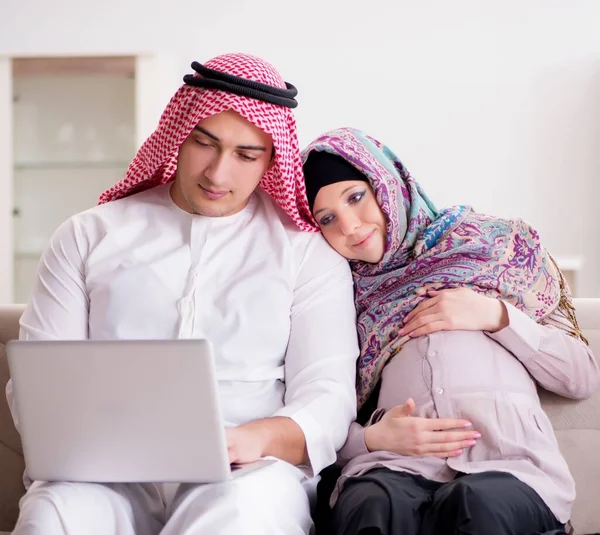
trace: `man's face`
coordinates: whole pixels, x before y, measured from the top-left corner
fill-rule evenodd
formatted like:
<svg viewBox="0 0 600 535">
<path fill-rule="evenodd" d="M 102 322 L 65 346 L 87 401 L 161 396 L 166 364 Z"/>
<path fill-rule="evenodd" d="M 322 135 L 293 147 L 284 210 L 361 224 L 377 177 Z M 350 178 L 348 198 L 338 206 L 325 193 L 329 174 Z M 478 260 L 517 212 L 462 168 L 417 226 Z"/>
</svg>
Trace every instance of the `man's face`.
<svg viewBox="0 0 600 535">
<path fill-rule="evenodd" d="M 180 147 L 176 180 L 171 193 L 174 202 L 185 211 L 211 217 L 229 216 L 242 210 L 270 165 L 273 147 L 271 137 L 235 112 L 229 110 L 202 120 L 196 127 Z"/>
</svg>

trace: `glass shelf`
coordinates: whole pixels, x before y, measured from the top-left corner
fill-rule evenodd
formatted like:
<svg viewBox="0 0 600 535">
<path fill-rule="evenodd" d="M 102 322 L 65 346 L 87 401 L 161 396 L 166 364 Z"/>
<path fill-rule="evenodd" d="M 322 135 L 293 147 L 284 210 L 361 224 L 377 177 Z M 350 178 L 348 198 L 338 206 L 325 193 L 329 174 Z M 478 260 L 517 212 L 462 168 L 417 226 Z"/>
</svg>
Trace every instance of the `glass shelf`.
<svg viewBox="0 0 600 535">
<path fill-rule="evenodd" d="M 93 169 L 121 169 L 126 170 L 129 165 L 130 161 L 63 161 L 51 162 L 39 162 L 15 163 L 14 168 L 16 170 L 63 170 L 72 169 L 76 170 Z"/>
</svg>

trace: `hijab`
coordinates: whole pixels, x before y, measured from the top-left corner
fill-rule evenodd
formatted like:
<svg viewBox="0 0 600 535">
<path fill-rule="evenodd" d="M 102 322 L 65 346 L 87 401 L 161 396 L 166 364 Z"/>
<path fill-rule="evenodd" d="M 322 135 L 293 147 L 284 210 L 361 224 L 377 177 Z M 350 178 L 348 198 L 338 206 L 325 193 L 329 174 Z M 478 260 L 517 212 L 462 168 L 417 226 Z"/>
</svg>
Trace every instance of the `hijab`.
<svg viewBox="0 0 600 535">
<path fill-rule="evenodd" d="M 439 210 L 399 159 L 387 146 L 356 129 L 342 128 L 325 134 L 317 139 L 302 153 L 303 161 L 310 162 L 315 153 L 324 152 L 343 159 L 366 177 L 387 220 L 385 252 L 380 262 L 375 264 L 351 260 L 355 289 L 355 301 L 358 317 L 358 329 L 361 352 L 358 363 L 357 386 L 358 406 L 362 406 L 377 386 L 384 366 L 399 352 L 406 338 L 398 334 L 406 315 L 428 296 L 428 291 L 465 287 L 492 298 L 501 299 L 513 305 L 537 322 L 544 323 L 558 309 L 569 318 L 575 330 L 569 334 L 580 336 L 574 314 L 571 297 L 563 277 L 549 253 L 542 247 L 538 233 L 522 219 L 503 219 L 475 212 L 470 206 L 460 205 Z M 314 168 L 306 177 L 315 176 Z"/>
</svg>

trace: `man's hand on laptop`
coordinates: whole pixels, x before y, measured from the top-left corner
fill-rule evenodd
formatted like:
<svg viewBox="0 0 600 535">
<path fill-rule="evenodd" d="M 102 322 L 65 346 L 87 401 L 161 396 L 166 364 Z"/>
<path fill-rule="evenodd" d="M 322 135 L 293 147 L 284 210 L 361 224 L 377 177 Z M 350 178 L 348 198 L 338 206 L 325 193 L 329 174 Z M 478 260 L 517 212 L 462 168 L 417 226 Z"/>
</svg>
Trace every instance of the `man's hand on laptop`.
<svg viewBox="0 0 600 535">
<path fill-rule="evenodd" d="M 254 421 L 235 427 L 226 429 L 229 457 L 230 463 L 242 464 L 254 462 L 264 457 L 275 457 L 295 465 L 307 464 L 308 458 L 304 434 L 300 427 L 291 418 L 283 417 L 273 417 Z"/>
<path fill-rule="evenodd" d="M 252 421 L 251 423 L 232 428 L 227 429 L 226 433 L 228 448 L 229 460 L 231 464 L 239 464 L 250 463 L 258 460 L 262 457 L 266 444 L 264 434 Z"/>
</svg>

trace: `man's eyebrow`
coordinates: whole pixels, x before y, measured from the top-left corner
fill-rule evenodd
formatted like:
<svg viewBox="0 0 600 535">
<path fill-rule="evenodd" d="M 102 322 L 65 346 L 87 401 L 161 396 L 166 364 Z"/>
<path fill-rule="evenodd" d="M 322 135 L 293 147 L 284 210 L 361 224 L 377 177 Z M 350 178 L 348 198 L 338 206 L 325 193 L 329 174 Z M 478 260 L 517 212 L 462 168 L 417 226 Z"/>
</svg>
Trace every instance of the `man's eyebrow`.
<svg viewBox="0 0 600 535">
<path fill-rule="evenodd" d="M 258 145 L 239 145 L 235 147 L 238 149 L 247 150 L 259 151 L 266 152 L 266 147 Z M 203 134 L 214 141 L 219 142 L 222 141 L 216 136 L 202 127 L 198 125 L 193 129 Z"/>
<path fill-rule="evenodd" d="M 216 136 L 198 125 L 193 129 L 197 131 L 198 131 L 215 141 L 220 142 L 220 139 Z"/>
<path fill-rule="evenodd" d="M 262 146 L 248 145 L 238 145 L 236 148 L 244 150 L 248 150 L 261 151 L 266 152 L 266 147 Z"/>
</svg>

